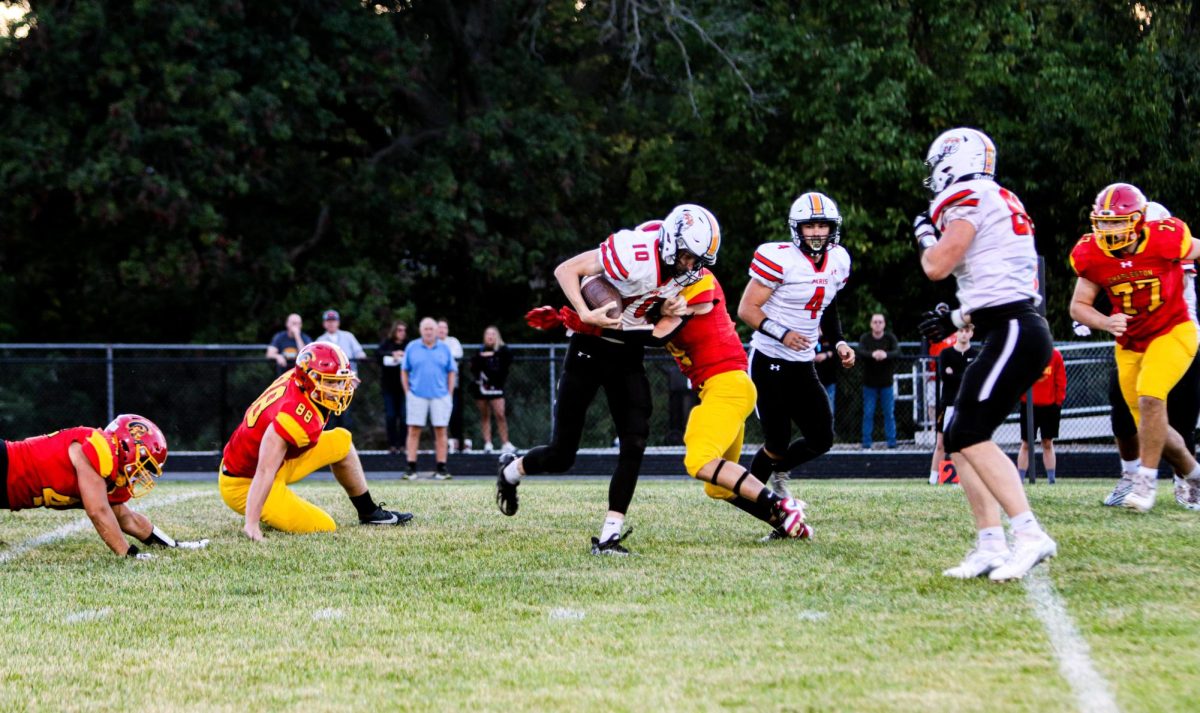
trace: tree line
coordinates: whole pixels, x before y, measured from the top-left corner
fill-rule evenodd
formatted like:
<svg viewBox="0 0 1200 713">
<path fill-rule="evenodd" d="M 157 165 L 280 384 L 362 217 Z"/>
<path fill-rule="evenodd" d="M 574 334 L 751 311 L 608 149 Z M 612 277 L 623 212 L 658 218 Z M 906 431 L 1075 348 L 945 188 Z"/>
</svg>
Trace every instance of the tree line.
<svg viewBox="0 0 1200 713">
<path fill-rule="evenodd" d="M 1024 200 L 1046 260 L 1051 323 L 1058 337 L 1068 337 L 1069 248 L 1086 228 L 1091 198 L 1110 181 L 1130 180 L 1185 220 L 1198 219 L 1199 3 L 1024 0 L 820 0 L 816 2 L 687 0 L 419 0 L 258 3 L 187 0 L 32 0 L 29 13 L 0 38 L 0 341 L 263 341 L 295 310 L 314 328 L 321 310 L 331 306 L 367 341 L 394 316 L 449 315 L 462 336 L 498 323 L 511 341 L 536 338 L 520 322 L 528 306 L 562 302 L 551 273 L 558 261 L 597 244 L 613 230 L 664 216 L 677 202 L 703 203 L 720 219 L 725 239 L 715 271 L 732 299 L 742 290 L 754 246 L 787 238 L 787 207 L 801 192 L 820 189 L 843 207 L 843 241 L 855 259 L 851 288 L 838 298 L 846 331 L 856 336 L 873 310 L 886 312 L 900 337 L 914 339 L 917 314 L 954 294 L 950 281 L 931 287 L 920 271 L 910 233 L 912 217 L 926 206 L 924 153 L 935 135 L 957 124 L 982 128 L 998 143 L 998 178 Z"/>
</svg>

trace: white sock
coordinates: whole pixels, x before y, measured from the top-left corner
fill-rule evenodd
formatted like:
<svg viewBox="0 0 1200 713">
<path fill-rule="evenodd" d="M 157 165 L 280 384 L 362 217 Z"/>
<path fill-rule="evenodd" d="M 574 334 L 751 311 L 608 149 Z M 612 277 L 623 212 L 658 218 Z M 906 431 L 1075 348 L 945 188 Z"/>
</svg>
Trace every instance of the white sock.
<svg viewBox="0 0 1200 713">
<path fill-rule="evenodd" d="M 1007 549 L 1003 528 L 999 526 L 987 528 L 978 531 L 977 538 L 978 547 L 983 550 L 990 551 L 1001 551 Z"/>
<path fill-rule="evenodd" d="M 1189 473 L 1184 476 L 1186 478 L 1193 479 L 1200 478 L 1200 463 L 1197 463 L 1197 466 Z"/>
<path fill-rule="evenodd" d="M 1011 527 L 1014 535 L 1020 537 L 1031 537 L 1043 534 L 1041 527 L 1031 510 L 1019 514 L 1010 518 Z"/>
<path fill-rule="evenodd" d="M 521 461 L 521 459 L 516 459 L 505 467 L 503 472 L 506 481 L 511 484 L 518 484 L 525 475 L 519 471 L 518 465 Z"/>
<path fill-rule="evenodd" d="M 931 481 L 936 483 L 939 479 L 939 470 L 931 470 L 929 476 Z"/>
<path fill-rule="evenodd" d="M 1140 457 L 1132 460 L 1121 460 L 1122 467 L 1122 471 L 1124 474 L 1133 475 L 1137 473 L 1141 464 Z"/>
<path fill-rule="evenodd" d="M 623 518 L 617 518 L 607 517 L 602 527 L 600 538 L 600 542 L 606 542 L 615 535 L 619 535 L 624 522 Z"/>
<path fill-rule="evenodd" d="M 1151 468 L 1144 466 L 1140 466 L 1137 472 L 1138 476 L 1149 481 L 1152 487 L 1157 487 L 1158 472 L 1158 468 Z"/>
</svg>

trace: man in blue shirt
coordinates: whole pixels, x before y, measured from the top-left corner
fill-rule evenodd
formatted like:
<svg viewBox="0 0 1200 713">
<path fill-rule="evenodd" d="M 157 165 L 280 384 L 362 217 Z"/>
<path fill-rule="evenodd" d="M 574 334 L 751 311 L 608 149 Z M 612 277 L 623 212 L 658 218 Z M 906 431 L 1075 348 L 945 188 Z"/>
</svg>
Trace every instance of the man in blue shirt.
<svg viewBox="0 0 1200 713">
<path fill-rule="evenodd" d="M 435 437 L 436 470 L 434 478 L 441 481 L 452 478 L 446 469 L 447 449 L 447 430 L 452 408 L 452 397 L 457 377 L 457 363 L 447 345 L 437 339 L 437 322 L 427 317 L 421 320 L 419 327 L 421 338 L 409 344 L 405 351 L 401 376 L 406 395 L 406 421 L 408 428 L 406 447 L 407 470 L 404 479 L 416 479 L 417 453 L 421 432 L 428 422 L 433 426 Z"/>
</svg>

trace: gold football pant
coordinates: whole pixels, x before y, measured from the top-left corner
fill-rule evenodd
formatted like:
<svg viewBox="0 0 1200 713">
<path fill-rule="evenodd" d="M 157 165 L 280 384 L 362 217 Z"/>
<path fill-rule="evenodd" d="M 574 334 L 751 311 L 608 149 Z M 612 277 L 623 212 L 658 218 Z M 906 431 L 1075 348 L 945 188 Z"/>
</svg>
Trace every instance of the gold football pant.
<svg viewBox="0 0 1200 713">
<path fill-rule="evenodd" d="M 343 428 L 335 428 L 322 433 L 316 444 L 296 458 L 285 460 L 275 477 L 262 511 L 262 522 L 278 530 L 293 533 L 331 532 L 336 530 L 336 523 L 325 511 L 296 494 L 288 485 L 301 480 L 317 470 L 344 459 L 349 453 L 352 443 L 351 433 Z M 244 515 L 251 479 L 225 475 L 222 467 L 219 478 L 219 487 L 224 502 L 237 513 Z"/>
<path fill-rule="evenodd" d="M 1138 398 L 1144 395 L 1166 401 L 1168 394 L 1189 368 L 1197 352 L 1198 333 L 1196 324 L 1189 319 L 1153 340 L 1143 353 L 1124 349 L 1118 344 L 1115 349 L 1115 356 L 1122 395 L 1136 423 L 1140 425 Z"/>
<path fill-rule="evenodd" d="M 732 371 L 719 374 L 707 380 L 700 390 L 700 403 L 691 411 L 684 437 L 686 452 L 684 462 L 688 474 L 695 478 L 702 467 L 715 460 L 723 458 L 736 464 L 740 458 L 746 420 L 754 410 L 758 391 L 746 371 Z M 736 497 L 729 489 L 705 482 L 705 492 L 710 498 L 730 500 Z"/>
</svg>

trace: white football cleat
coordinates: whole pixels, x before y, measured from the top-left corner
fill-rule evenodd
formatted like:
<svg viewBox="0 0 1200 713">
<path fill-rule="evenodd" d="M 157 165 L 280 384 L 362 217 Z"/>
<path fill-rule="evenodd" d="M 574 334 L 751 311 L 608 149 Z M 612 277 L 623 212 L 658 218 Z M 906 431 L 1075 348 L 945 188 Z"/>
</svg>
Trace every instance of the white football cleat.
<svg viewBox="0 0 1200 713">
<path fill-rule="evenodd" d="M 983 550 L 977 546 L 971 550 L 961 562 L 956 566 L 943 571 L 943 576 L 961 579 L 972 579 L 989 573 L 1004 564 L 1010 555 L 1008 549 L 992 550 Z"/>
<path fill-rule="evenodd" d="M 1123 473 L 1111 492 L 1107 495 L 1103 501 L 1103 505 L 1113 507 L 1118 507 L 1122 505 L 1125 498 L 1133 488 L 1134 482 L 1134 474 Z"/>
<path fill-rule="evenodd" d="M 789 487 L 790 476 L 790 472 L 782 471 L 778 471 L 771 474 L 768 481 L 768 487 L 776 494 L 785 499 L 792 498 Z"/>
<path fill-rule="evenodd" d="M 1122 503 L 1123 507 L 1142 513 L 1150 511 L 1154 506 L 1156 498 L 1157 476 L 1143 477 L 1139 474 L 1134 480 L 1133 488 L 1125 497 Z"/>
<path fill-rule="evenodd" d="M 1036 565 L 1044 560 L 1056 556 L 1057 552 L 1057 545 L 1055 541 L 1043 532 L 1039 536 L 1028 538 L 1017 537 L 1011 554 L 1005 563 L 989 572 L 989 579 L 996 582 L 1001 582 L 1021 579 Z"/>
</svg>

